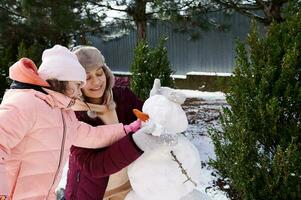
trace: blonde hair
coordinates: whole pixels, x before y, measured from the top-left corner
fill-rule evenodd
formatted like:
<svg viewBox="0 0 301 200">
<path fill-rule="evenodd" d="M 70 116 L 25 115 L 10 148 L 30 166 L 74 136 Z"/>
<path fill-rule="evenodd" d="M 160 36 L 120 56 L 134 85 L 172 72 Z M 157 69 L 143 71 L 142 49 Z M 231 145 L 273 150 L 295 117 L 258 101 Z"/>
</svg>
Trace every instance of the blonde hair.
<svg viewBox="0 0 301 200">
<path fill-rule="evenodd" d="M 74 52 L 78 59 L 80 63 L 85 69 L 87 71 L 93 70 L 94 69 L 100 67 L 102 68 L 105 74 L 106 78 L 106 87 L 103 96 L 103 104 L 107 106 L 110 110 L 115 109 L 116 105 L 113 99 L 113 96 L 112 89 L 114 85 L 114 76 L 112 72 L 107 65 L 106 65 L 104 56 L 101 53 L 98 49 L 92 46 L 77 46 L 72 49 L 73 53 Z M 85 97 L 83 93 L 83 97 L 85 100 Z"/>
</svg>

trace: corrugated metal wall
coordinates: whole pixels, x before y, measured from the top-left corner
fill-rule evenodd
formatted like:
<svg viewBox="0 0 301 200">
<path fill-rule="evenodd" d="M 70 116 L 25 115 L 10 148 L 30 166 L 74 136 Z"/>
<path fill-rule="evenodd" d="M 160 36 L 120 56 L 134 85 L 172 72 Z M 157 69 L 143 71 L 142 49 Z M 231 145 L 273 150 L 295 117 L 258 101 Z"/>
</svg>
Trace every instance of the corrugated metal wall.
<svg viewBox="0 0 301 200">
<path fill-rule="evenodd" d="M 225 20 L 230 25 L 228 31 L 224 32 L 215 30 L 213 31 L 205 31 L 201 33 L 201 37 L 197 40 L 189 40 L 189 34 L 183 33 L 175 32 L 170 24 L 157 23 L 156 25 L 150 25 L 148 28 L 148 40 L 151 46 L 155 45 L 160 37 L 165 35 L 169 38 L 166 44 L 171 65 L 176 72 L 175 74 L 184 75 L 189 72 L 220 72 L 231 73 L 233 68 L 235 55 L 235 42 L 236 38 L 245 39 L 249 31 L 250 23 L 250 19 L 244 16 L 237 14 L 225 17 L 222 13 L 216 13 L 212 17 L 219 21 Z M 105 57 L 108 65 L 113 71 L 121 71 L 128 72 L 130 68 L 133 57 L 134 48 L 136 43 L 136 35 L 135 31 L 131 31 L 130 34 L 108 41 L 104 41 L 98 38 L 90 37 L 92 44 L 101 50 Z"/>
</svg>

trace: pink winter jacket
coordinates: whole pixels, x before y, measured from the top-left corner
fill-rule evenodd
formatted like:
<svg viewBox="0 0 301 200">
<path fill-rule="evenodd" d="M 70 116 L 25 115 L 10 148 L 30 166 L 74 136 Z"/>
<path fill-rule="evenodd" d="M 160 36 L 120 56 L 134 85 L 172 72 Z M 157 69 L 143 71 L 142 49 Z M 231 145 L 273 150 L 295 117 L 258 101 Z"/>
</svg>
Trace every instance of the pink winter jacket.
<svg viewBox="0 0 301 200">
<path fill-rule="evenodd" d="M 4 151 L 8 156 L 4 159 L 8 176 L 9 197 L 15 200 L 29 200 L 55 199 L 54 191 L 60 179 L 62 169 L 69 154 L 69 150 L 72 144 L 76 146 L 88 148 L 96 148 L 108 146 L 114 142 L 125 136 L 123 125 L 119 124 L 94 127 L 82 122 L 78 121 L 73 111 L 68 106 L 71 99 L 62 94 L 53 91 L 47 90 L 47 94 L 31 89 L 10 89 L 5 94 L 2 102 L 0 106 L 0 150 Z M 17 64 L 20 69 L 29 68 L 34 72 L 37 68 L 34 66 L 28 66 L 29 61 L 21 59 Z M 0 177 L 1 182 L 4 177 Z M 16 80 L 20 82 L 25 80 Z"/>
<path fill-rule="evenodd" d="M 1 148 L 0 151 L 0 200 L 1 198 L 2 197 L 8 195 L 8 185 L 6 181 L 4 181 L 8 179 L 7 177 L 7 173 L 5 169 L 4 160 L 6 156 L 5 152 L 1 151 Z"/>
</svg>

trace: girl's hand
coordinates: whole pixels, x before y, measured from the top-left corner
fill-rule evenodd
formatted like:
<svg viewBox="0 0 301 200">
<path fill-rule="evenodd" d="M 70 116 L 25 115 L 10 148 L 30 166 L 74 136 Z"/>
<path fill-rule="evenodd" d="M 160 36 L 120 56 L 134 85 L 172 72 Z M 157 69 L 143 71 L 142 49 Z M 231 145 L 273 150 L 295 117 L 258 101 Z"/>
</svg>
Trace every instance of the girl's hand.
<svg viewBox="0 0 301 200">
<path fill-rule="evenodd" d="M 141 121 L 142 120 L 138 119 L 137 120 L 128 125 L 124 125 L 124 129 L 126 134 L 133 133 L 134 133 L 140 129 L 141 127 Z"/>
</svg>

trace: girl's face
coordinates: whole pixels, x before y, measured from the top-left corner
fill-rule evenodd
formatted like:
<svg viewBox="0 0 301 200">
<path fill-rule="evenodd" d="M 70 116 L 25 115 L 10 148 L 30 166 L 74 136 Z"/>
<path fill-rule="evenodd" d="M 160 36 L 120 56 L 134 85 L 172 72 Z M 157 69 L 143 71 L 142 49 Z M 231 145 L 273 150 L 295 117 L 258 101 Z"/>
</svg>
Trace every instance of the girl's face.
<svg viewBox="0 0 301 200">
<path fill-rule="evenodd" d="M 66 88 L 65 95 L 66 95 L 71 98 L 76 99 L 80 97 L 82 93 L 81 92 L 81 88 L 83 87 L 83 83 L 80 81 L 68 81 L 67 87 Z"/>
<path fill-rule="evenodd" d="M 87 77 L 86 82 L 86 84 L 82 89 L 83 94 L 87 97 L 90 98 L 100 98 L 103 96 L 106 86 L 106 76 L 102 67 L 98 67 L 86 72 Z"/>
</svg>

